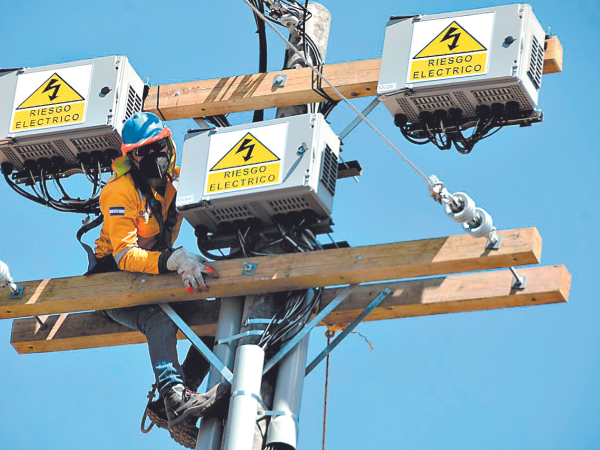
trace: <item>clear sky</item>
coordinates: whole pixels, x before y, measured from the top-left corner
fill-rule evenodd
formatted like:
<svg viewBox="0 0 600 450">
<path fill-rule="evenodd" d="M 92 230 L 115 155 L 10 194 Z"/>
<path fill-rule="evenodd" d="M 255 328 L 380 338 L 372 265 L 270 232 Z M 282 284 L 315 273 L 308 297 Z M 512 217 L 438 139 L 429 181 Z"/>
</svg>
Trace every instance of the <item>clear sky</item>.
<svg viewBox="0 0 600 450">
<path fill-rule="evenodd" d="M 541 25 L 560 37 L 565 49 L 564 73 L 544 76 L 539 105 L 545 112 L 544 122 L 528 128 L 505 129 L 477 146 L 469 156 L 408 144 L 393 125 L 390 114 L 380 105 L 370 117 L 426 174 L 437 174 L 451 191 L 465 191 L 489 211 L 500 229 L 536 226 L 543 237 L 543 265 L 566 265 L 574 277 L 569 302 L 564 304 L 366 323 L 357 328 L 375 346 L 372 351 L 358 335 L 352 335 L 332 353 L 326 449 L 599 449 L 600 344 L 597 253 L 600 249 L 595 226 L 599 217 L 598 184 L 600 161 L 597 137 L 599 120 L 596 45 L 600 40 L 598 3 L 592 0 L 531 2 Z M 89 2 L 66 0 L 59 2 L 3 0 L 0 17 L 0 67 L 33 67 L 111 55 L 127 55 L 136 71 L 155 85 L 254 73 L 258 66 L 258 48 L 253 17 L 241 0 L 202 2 L 113 1 Z M 10 345 L 10 321 L 0 322 L 0 386 L 0 447 L 7 449 L 165 449 L 178 447 L 162 429 L 142 436 L 139 424 L 152 378 L 146 345 L 19 356 Z M 357 185 L 352 179 L 340 180 L 334 206 L 335 238 L 359 246 L 461 234 L 461 230 L 429 197 L 424 183 L 364 124 L 345 140 L 343 158 L 360 160 L 365 172 Z M 82 216 L 52 211 L 15 195 L 4 182 L 0 183 L 2 206 L 0 259 L 9 264 L 15 281 L 73 276 L 85 272 L 87 258 L 74 237 Z M 428 14 L 506 4 L 500 1 L 376 1 L 324 0 L 333 15 L 327 63 L 380 58 L 387 17 L 391 15 Z M 321 366 L 305 380 L 299 450 L 321 448 L 324 370 Z M 280 70 L 284 46 L 269 32 L 269 70 Z M 342 104 L 330 116 L 333 129 L 339 132 L 354 118 L 349 108 Z M 180 151 L 186 129 L 196 127 L 192 120 L 170 122 Z M 311 336 L 311 356 L 324 346 L 323 329 L 316 329 Z M 195 251 L 194 231 L 186 225 L 178 242 Z M 230 115 L 234 125 L 251 121 L 250 113 Z M 361 109 L 372 99 L 354 100 Z"/>
</svg>

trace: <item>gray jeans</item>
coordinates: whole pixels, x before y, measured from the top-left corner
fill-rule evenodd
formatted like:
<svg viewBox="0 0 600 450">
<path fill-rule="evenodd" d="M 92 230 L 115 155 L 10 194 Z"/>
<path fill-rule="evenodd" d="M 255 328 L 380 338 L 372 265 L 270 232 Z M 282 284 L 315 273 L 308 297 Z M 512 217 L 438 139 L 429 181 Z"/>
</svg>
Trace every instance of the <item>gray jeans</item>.
<svg viewBox="0 0 600 450">
<path fill-rule="evenodd" d="M 160 307 L 153 305 L 146 305 L 125 308 L 104 310 L 103 313 L 115 321 L 128 327 L 141 332 L 147 339 L 151 362 L 160 391 L 171 385 L 184 383 L 184 375 L 178 360 L 177 347 L 177 335 L 178 328 Z"/>
</svg>

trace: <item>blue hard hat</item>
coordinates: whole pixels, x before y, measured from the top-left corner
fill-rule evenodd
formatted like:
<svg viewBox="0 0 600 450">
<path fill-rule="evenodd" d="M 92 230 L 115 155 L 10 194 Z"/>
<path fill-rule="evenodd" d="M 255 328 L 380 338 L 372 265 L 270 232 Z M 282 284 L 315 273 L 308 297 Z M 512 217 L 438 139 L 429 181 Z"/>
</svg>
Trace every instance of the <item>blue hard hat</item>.
<svg viewBox="0 0 600 450">
<path fill-rule="evenodd" d="M 136 112 L 123 124 L 122 134 L 123 144 L 135 144 L 153 137 L 159 135 L 165 126 L 158 116 L 152 113 L 146 112 Z"/>
</svg>

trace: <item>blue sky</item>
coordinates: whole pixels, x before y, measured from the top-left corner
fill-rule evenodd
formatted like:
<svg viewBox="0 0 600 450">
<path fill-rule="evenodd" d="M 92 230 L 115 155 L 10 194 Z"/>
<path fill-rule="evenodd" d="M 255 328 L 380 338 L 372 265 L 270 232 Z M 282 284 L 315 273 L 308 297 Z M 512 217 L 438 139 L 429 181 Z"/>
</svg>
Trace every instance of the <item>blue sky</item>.
<svg viewBox="0 0 600 450">
<path fill-rule="evenodd" d="M 574 277 L 568 304 L 366 323 L 357 328 L 375 346 L 372 351 L 359 336 L 352 335 L 332 353 L 326 449 L 599 449 L 600 343 L 597 254 L 600 249 L 597 237 L 599 155 L 597 143 L 599 83 L 595 44 L 600 40 L 598 2 L 581 0 L 565 1 L 531 1 L 540 24 L 559 36 L 565 50 L 564 73 L 544 76 L 539 105 L 545 112 L 544 122 L 528 128 L 506 129 L 477 145 L 470 155 L 410 145 L 400 135 L 382 105 L 370 116 L 379 128 L 427 174 L 437 174 L 452 191 L 466 191 L 493 216 L 498 229 L 537 226 L 543 238 L 543 265 L 565 264 Z M 215 2 L 159 1 L 52 2 L 4 0 L 0 22 L 0 67 L 33 67 L 111 55 L 127 55 L 136 71 L 155 85 L 254 73 L 259 62 L 253 17 L 241 0 Z M 5 367 L 0 373 L 3 396 L 0 406 L 0 447 L 8 449 L 162 449 L 178 447 L 163 430 L 142 435 L 138 427 L 152 377 L 145 345 L 20 356 L 10 347 L 10 321 L 0 322 L 0 357 Z M 359 159 L 365 171 L 358 185 L 350 179 L 340 181 L 334 207 L 335 238 L 358 246 L 460 234 L 460 228 L 443 214 L 442 208 L 429 199 L 424 183 L 364 124 L 345 140 L 344 159 Z M 82 217 L 52 211 L 22 199 L 0 182 L 3 209 L 0 254 L 17 281 L 73 276 L 84 272 L 87 260 L 74 236 Z M 365 2 L 324 0 L 333 15 L 327 63 L 380 58 L 387 17 L 391 15 L 428 14 L 506 4 L 498 1 Z M 299 450 L 321 448 L 324 370 L 321 366 L 305 380 Z M 280 69 L 284 46 L 269 32 L 269 70 Z M 339 132 L 354 118 L 349 108 L 342 104 L 330 116 L 333 129 Z M 180 151 L 186 129 L 195 127 L 191 120 L 170 122 Z M 323 329 L 312 333 L 310 351 L 313 356 L 324 346 Z M 179 243 L 195 250 L 192 228 L 183 227 Z M 250 112 L 229 116 L 234 125 L 252 121 Z M 354 100 L 359 109 L 367 105 L 371 98 Z"/>
</svg>

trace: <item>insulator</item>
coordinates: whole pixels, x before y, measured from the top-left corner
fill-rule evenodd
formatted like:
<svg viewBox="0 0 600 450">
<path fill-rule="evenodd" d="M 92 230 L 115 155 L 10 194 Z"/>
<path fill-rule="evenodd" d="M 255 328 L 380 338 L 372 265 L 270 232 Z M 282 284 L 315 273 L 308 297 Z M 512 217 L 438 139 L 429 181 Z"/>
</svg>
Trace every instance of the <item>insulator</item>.
<svg viewBox="0 0 600 450">
<path fill-rule="evenodd" d="M 475 207 L 475 217 L 473 222 L 463 223 L 463 227 L 465 231 L 469 234 L 474 237 L 481 237 L 488 236 L 492 230 L 493 226 L 493 219 L 483 208 Z"/>
<path fill-rule="evenodd" d="M 457 192 L 451 196 L 458 200 L 458 202 L 462 207 L 460 211 L 456 212 L 453 211 L 448 203 L 445 204 L 444 207 L 446 214 L 453 220 L 459 223 L 464 223 L 471 222 L 475 217 L 475 212 L 476 208 L 475 203 L 467 194 L 461 192 Z"/>
<path fill-rule="evenodd" d="M 10 274 L 8 266 L 2 261 L 0 259 L 0 286 L 3 287 L 13 282 L 13 280 Z"/>
</svg>

